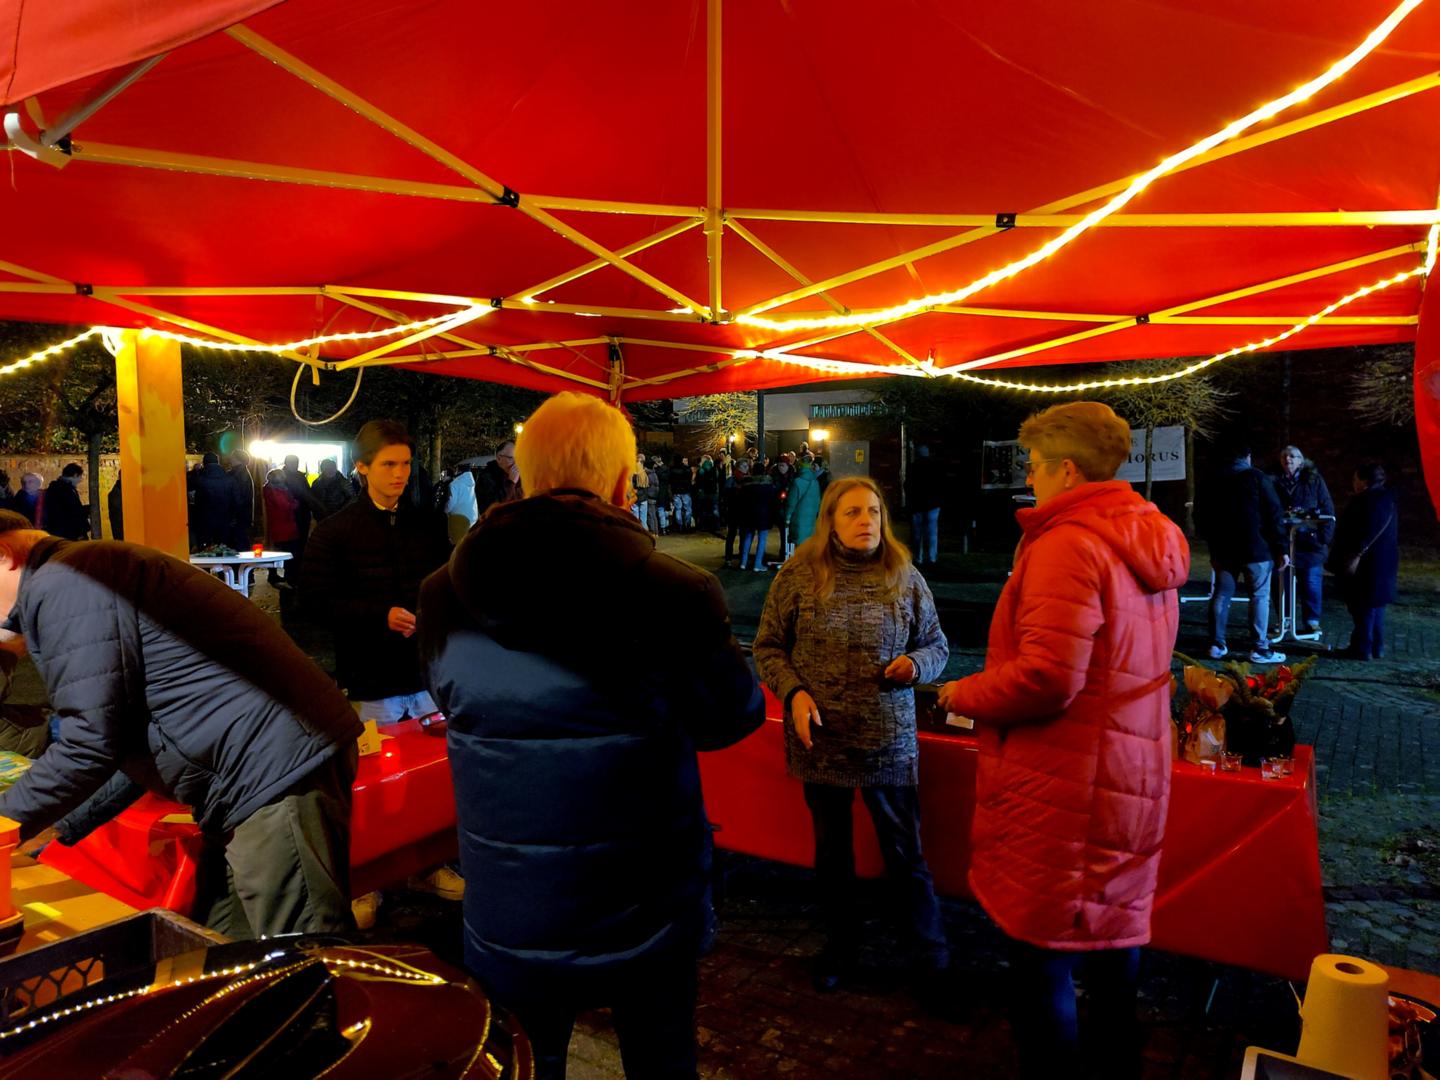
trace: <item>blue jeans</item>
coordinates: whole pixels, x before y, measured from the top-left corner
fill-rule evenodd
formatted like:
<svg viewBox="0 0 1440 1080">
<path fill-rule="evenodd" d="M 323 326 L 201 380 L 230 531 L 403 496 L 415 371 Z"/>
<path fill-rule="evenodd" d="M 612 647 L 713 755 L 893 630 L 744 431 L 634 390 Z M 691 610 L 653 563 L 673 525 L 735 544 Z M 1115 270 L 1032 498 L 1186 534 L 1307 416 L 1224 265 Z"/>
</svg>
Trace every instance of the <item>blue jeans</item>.
<svg viewBox="0 0 1440 1080">
<path fill-rule="evenodd" d="M 1269 649 L 1268 624 L 1270 612 L 1272 561 L 1248 563 L 1237 573 L 1212 563 L 1215 579 L 1209 610 L 1209 629 L 1212 645 L 1224 647 L 1225 643 L 1230 603 L 1237 589 L 1237 577 L 1244 577 L 1248 583 L 1252 648 Z"/>
<path fill-rule="evenodd" d="M 1354 622 L 1349 650 L 1363 658 L 1383 658 L 1384 617 L 1385 606 L 1371 607 L 1362 607 L 1355 605 L 1348 605 L 1349 611 Z"/>
<path fill-rule="evenodd" d="M 889 879 L 893 885 L 896 908 L 919 966 L 929 971 L 942 971 L 949 965 L 949 948 L 931 874 L 921 848 L 918 794 L 914 785 L 878 785 L 859 788 L 872 821 Z M 862 924 L 856 904 L 853 829 L 854 788 L 808 782 L 802 786 L 814 829 L 816 882 L 827 938 L 826 951 L 841 963 L 855 960 Z"/>
<path fill-rule="evenodd" d="M 691 493 L 673 495 L 673 505 L 676 527 L 682 529 L 686 528 L 693 523 L 692 510 L 693 506 Z"/>
<path fill-rule="evenodd" d="M 1140 1077 L 1141 1049 L 1136 1011 L 1139 958 L 1139 948 L 1077 952 L 1046 949 L 1010 939 L 1012 1032 L 1020 1057 L 1021 1078 L 1080 1076 L 1082 1066 L 1073 977 L 1078 967 L 1082 973 L 1088 1005 L 1086 1043 L 1090 1058 L 1105 1062 L 1103 1076 L 1119 1078 Z"/>
<path fill-rule="evenodd" d="M 1322 600 L 1323 566 L 1318 564 L 1312 566 L 1304 565 L 1290 568 L 1281 572 L 1281 587 L 1288 591 L 1291 573 L 1296 575 L 1296 595 L 1298 610 L 1291 613 L 1298 629 L 1321 621 Z"/>
<path fill-rule="evenodd" d="M 915 548 L 915 560 L 919 565 L 934 564 L 938 559 L 938 520 L 940 509 L 936 508 L 911 514 L 912 534 L 912 542 Z"/>
<path fill-rule="evenodd" d="M 765 556 L 769 529 L 757 531 L 742 531 L 740 535 L 740 542 L 739 555 L 740 569 L 763 569 L 765 564 Z M 758 542 L 753 562 L 749 558 L 752 537 L 758 537 Z"/>
</svg>

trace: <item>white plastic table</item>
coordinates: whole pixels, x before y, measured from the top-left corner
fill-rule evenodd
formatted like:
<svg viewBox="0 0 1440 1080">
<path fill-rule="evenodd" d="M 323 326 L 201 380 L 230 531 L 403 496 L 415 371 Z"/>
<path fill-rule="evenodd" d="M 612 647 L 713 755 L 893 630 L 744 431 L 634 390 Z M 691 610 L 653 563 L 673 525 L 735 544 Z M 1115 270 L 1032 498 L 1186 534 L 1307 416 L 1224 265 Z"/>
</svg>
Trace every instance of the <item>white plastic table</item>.
<svg viewBox="0 0 1440 1080">
<path fill-rule="evenodd" d="M 259 555 L 250 552 L 242 553 L 232 556 L 190 556 L 189 563 L 222 578 L 227 586 L 248 598 L 250 594 L 250 571 L 278 567 L 292 558 L 292 553 L 266 550 Z"/>
</svg>

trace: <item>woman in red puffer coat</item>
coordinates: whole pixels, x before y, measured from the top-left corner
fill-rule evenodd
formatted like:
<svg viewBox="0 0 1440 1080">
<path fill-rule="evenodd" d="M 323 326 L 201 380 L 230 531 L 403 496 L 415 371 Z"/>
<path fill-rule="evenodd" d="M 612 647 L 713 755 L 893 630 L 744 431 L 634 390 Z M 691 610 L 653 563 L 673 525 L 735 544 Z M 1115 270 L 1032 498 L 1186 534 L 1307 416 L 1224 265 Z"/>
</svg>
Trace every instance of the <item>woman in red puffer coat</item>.
<svg viewBox="0 0 1440 1080">
<path fill-rule="evenodd" d="M 1110 1076 L 1139 1075 L 1139 1042 L 1134 1013 L 1139 947 L 1150 938 L 1150 918 L 1168 802 L 1171 760 L 1170 663 L 1178 625 L 1178 587 L 1188 579 L 1189 549 L 1181 531 L 1125 482 L 1111 479 L 1130 453 L 1130 427 L 1103 403 L 1079 402 L 1052 407 L 1026 421 L 1018 437 L 1031 453 L 1026 475 L 1037 504 L 1016 513 L 1024 534 L 1012 573 L 993 616 L 984 671 L 942 688 L 941 702 L 949 711 L 976 719 L 980 744 L 970 883 L 976 897 L 1012 942 L 1014 1027 L 1024 1076 L 1067 1075 L 1079 1066 L 1073 971 L 1084 956 L 1091 1023 Z"/>
</svg>

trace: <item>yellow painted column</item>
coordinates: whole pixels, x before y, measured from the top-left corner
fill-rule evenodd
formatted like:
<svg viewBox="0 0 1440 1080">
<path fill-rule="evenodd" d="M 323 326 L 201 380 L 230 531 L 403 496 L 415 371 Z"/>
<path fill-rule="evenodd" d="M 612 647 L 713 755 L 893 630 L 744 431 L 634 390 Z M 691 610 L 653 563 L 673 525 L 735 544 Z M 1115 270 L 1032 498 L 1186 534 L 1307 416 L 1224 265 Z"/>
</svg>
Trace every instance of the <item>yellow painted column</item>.
<svg viewBox="0 0 1440 1080">
<path fill-rule="evenodd" d="M 116 356 L 117 394 L 125 540 L 158 548 L 183 559 L 189 555 L 188 518 L 180 343 L 141 331 L 127 330 L 121 336 L 121 347 Z"/>
</svg>

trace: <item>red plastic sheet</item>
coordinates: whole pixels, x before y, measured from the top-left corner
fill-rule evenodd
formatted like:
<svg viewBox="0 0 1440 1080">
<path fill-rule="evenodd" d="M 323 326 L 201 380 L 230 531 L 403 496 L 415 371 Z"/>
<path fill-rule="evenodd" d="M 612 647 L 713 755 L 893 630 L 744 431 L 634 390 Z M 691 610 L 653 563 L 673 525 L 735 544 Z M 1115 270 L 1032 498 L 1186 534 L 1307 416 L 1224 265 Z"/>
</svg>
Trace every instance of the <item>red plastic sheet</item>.
<svg viewBox="0 0 1440 1080">
<path fill-rule="evenodd" d="M 1154 947 L 1296 979 L 1307 978 L 1312 958 L 1328 948 L 1319 863 L 1312 748 L 1299 746 L 1292 777 L 1262 782 L 1256 769 L 1218 776 L 1181 761 L 1174 764 L 1171 802 L 1152 925 Z M 734 748 L 700 757 L 707 809 L 721 848 L 804 866 L 813 864 L 813 835 L 799 782 L 785 775 L 781 721 L 772 718 L 758 733 Z M 920 733 L 920 793 L 923 845 L 939 892 L 966 897 L 978 749 L 973 737 Z M 858 797 L 855 804 L 857 871 L 864 876 L 881 876 L 883 867 L 868 817 Z"/>
<path fill-rule="evenodd" d="M 352 890 L 356 895 L 397 881 L 455 855 L 457 849 L 455 804 L 444 736 L 426 734 L 414 720 L 391 727 L 379 753 L 361 758 L 354 787 L 351 848 Z M 194 913 L 198 865 L 204 841 L 186 807 L 149 795 L 72 848 L 54 842 L 44 849 L 40 861 L 139 909 L 161 906 L 189 915 Z"/>
</svg>

